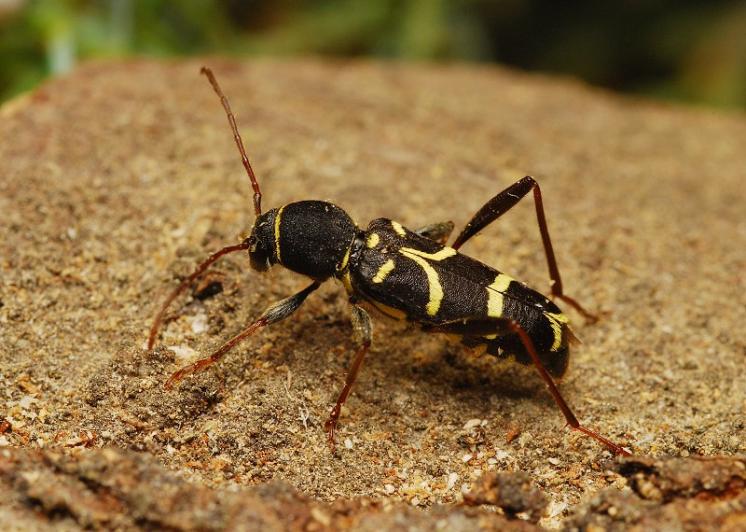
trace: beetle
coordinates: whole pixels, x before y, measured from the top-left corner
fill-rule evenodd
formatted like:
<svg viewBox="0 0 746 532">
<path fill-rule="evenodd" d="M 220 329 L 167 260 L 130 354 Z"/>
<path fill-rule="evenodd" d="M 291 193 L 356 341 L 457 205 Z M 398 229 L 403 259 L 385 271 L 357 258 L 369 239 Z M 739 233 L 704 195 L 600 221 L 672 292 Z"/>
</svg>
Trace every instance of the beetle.
<svg viewBox="0 0 746 532">
<path fill-rule="evenodd" d="M 358 346 L 342 390 L 325 424 L 329 444 L 333 451 L 335 433 L 341 409 L 348 396 L 371 344 L 372 330 L 368 311 L 373 310 L 384 316 L 417 324 L 426 332 L 456 335 L 469 348 L 480 348 L 497 357 L 513 357 L 517 362 L 535 367 L 571 428 L 592 437 L 618 455 L 630 455 L 627 450 L 580 423 L 560 393 L 553 379 L 561 377 L 567 369 L 570 342 L 574 337 L 567 317 L 550 299 L 503 273 L 458 251 L 471 238 L 510 209 L 529 193 L 533 192 L 538 224 L 552 282 L 552 296 L 565 302 L 589 319 L 595 318 L 577 302 L 565 294 L 549 234 L 539 184 L 530 176 L 524 177 L 489 200 L 472 218 L 450 246 L 445 245 L 455 226 L 450 222 L 437 223 L 413 231 L 393 220 L 382 218 L 371 221 L 366 230 L 359 228 L 342 208 L 327 201 L 303 200 L 262 212 L 260 187 L 247 155 L 228 101 L 211 70 L 203 66 L 201 73 L 205 74 L 225 110 L 243 164 L 252 186 L 255 221 L 250 234 L 238 244 L 225 247 L 206 259 L 170 293 L 153 320 L 148 339 L 148 349 L 152 349 L 166 311 L 172 302 L 216 261 L 230 252 L 248 251 L 251 268 L 262 273 L 276 264 L 310 278 L 310 284 L 297 293 L 270 306 L 252 323 L 210 355 L 178 370 L 167 380 L 166 387 L 170 388 L 186 376 L 204 370 L 216 362 L 240 342 L 260 330 L 293 314 L 324 281 L 335 279 L 342 282 L 351 306 L 352 322 Z"/>
</svg>

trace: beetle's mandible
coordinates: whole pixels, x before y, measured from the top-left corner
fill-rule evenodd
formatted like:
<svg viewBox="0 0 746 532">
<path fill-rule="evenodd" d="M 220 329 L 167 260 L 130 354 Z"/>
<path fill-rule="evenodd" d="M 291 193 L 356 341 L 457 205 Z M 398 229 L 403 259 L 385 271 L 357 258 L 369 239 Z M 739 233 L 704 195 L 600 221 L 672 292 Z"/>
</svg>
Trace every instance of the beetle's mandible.
<svg viewBox="0 0 746 532">
<path fill-rule="evenodd" d="M 268 307 L 255 321 L 209 356 L 175 372 L 165 385 L 170 388 L 187 375 L 203 370 L 216 362 L 242 340 L 271 324 L 287 318 L 325 281 L 335 279 L 342 283 L 351 304 L 352 322 L 359 345 L 341 392 L 325 424 L 332 449 L 339 416 L 371 343 L 370 308 L 391 318 L 415 322 L 425 331 L 457 335 L 467 347 L 482 349 L 498 357 L 512 356 L 521 364 L 533 364 L 571 427 L 595 439 L 618 455 L 629 455 L 628 451 L 601 435 L 581 425 L 561 395 L 553 379 L 564 374 L 568 364 L 569 344 L 573 337 L 566 315 L 549 299 L 505 274 L 457 251 L 469 239 L 506 212 L 529 193 L 533 194 L 539 228 L 549 268 L 552 296 L 565 302 L 589 319 L 594 317 L 564 293 L 546 222 L 539 185 L 532 177 L 524 177 L 488 201 L 474 216 L 449 247 L 445 245 L 453 229 L 452 222 L 437 223 L 412 231 L 395 221 L 382 218 L 372 221 L 366 229 L 359 228 L 344 210 L 330 202 L 310 200 L 298 201 L 262 213 L 260 188 L 246 153 L 230 106 L 211 70 L 203 67 L 201 72 L 206 75 L 223 106 L 254 193 L 255 222 L 250 235 L 240 243 L 219 250 L 207 259 L 170 294 L 155 317 L 149 334 L 148 348 L 152 349 L 168 306 L 219 258 L 232 252 L 247 251 L 252 269 L 264 271 L 276 264 L 312 279 L 310 284 L 299 292 Z"/>
</svg>

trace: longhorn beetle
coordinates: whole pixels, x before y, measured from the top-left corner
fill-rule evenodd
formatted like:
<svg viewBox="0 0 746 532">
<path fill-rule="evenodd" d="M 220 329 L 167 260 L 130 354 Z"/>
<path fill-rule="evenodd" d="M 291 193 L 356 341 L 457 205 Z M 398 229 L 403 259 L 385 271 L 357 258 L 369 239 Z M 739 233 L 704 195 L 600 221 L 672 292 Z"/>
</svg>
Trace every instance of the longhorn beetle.
<svg viewBox="0 0 746 532">
<path fill-rule="evenodd" d="M 454 227 L 452 222 L 438 223 L 413 231 L 392 220 L 381 218 L 372 221 L 365 230 L 358 227 L 344 210 L 330 202 L 311 200 L 294 202 L 262 213 L 260 187 L 246 153 L 230 106 L 211 70 L 203 67 L 200 72 L 205 74 L 221 101 L 253 190 L 253 201 L 256 218 L 250 235 L 238 244 L 225 247 L 210 256 L 169 295 L 155 317 L 149 334 L 148 349 L 152 349 L 167 308 L 190 285 L 218 259 L 232 252 L 248 251 L 251 267 L 261 273 L 276 264 L 310 278 L 312 282 L 301 291 L 268 307 L 255 321 L 209 356 L 175 372 L 165 384 L 168 389 L 186 376 L 203 370 L 216 362 L 241 341 L 267 326 L 287 318 L 301 306 L 307 297 L 329 279 L 341 280 L 351 304 L 352 322 L 359 345 L 341 392 L 325 424 L 329 444 L 334 450 L 334 437 L 341 409 L 349 394 L 371 342 L 370 316 L 363 307 L 376 310 L 386 316 L 419 324 L 424 331 L 457 335 L 467 347 L 483 349 L 498 357 L 513 356 L 520 364 L 533 364 L 571 427 L 595 439 L 617 454 L 630 455 L 625 449 L 599 434 L 581 425 L 561 395 L 552 377 L 561 377 L 567 369 L 570 340 L 574 338 L 564 313 L 549 299 L 497 270 L 457 251 L 469 239 L 506 212 L 528 193 L 533 192 L 538 224 L 552 281 L 552 295 L 562 300 L 588 318 L 594 319 L 581 305 L 564 293 L 546 222 L 539 185 L 532 177 L 524 177 L 488 201 L 467 224 L 450 247 L 445 245 Z"/>
</svg>

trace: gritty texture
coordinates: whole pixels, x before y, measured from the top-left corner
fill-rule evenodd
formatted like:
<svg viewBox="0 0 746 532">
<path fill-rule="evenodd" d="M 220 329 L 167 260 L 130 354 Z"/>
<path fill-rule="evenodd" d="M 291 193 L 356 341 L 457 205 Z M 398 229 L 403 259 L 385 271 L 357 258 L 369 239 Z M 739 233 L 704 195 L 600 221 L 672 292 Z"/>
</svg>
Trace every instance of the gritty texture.
<svg viewBox="0 0 746 532">
<path fill-rule="evenodd" d="M 78 525 L 88 528 L 168 530 L 236 530 L 257 531 L 349 529 L 374 531 L 404 529 L 411 531 L 446 530 L 450 531 L 491 530 L 532 531 L 538 528 L 518 520 L 510 521 L 494 512 L 465 508 L 434 507 L 426 512 L 402 503 L 391 503 L 363 498 L 338 502 L 332 505 L 311 501 L 283 482 L 260 484 L 247 489 L 219 490 L 197 485 L 166 471 L 145 454 L 108 448 L 70 456 L 56 451 L 23 451 L 14 453 L 12 458 L 0 457 L 0 488 L 10 488 L 11 494 L 0 508 L 0 521 L 6 526 L 11 523 L 20 530 L 40 527 L 39 514 L 53 515 L 54 530 L 76 529 Z"/>
<path fill-rule="evenodd" d="M 346 299 L 340 284 L 331 282 L 312 295 L 297 314 L 239 345 L 222 363 L 166 392 L 162 385 L 173 371 L 222 344 L 273 302 L 301 289 L 308 281 L 279 268 L 260 276 L 241 254 L 224 258 L 193 292 L 176 303 L 153 352 L 144 349 L 150 320 L 168 291 L 212 251 L 240 240 L 254 220 L 250 190 L 219 102 L 198 70 L 201 63 L 212 66 L 230 100 L 264 193 L 264 209 L 301 199 L 327 199 L 343 207 L 363 227 L 374 217 L 391 217 L 411 228 L 452 219 L 459 230 L 485 201 L 525 174 L 539 180 L 565 291 L 602 316 L 592 325 L 567 308 L 582 344 L 575 347 L 561 390 L 582 422 L 644 457 L 731 456 L 745 453 L 746 283 L 746 118 L 620 98 L 567 80 L 529 76 L 495 68 L 305 61 L 240 63 L 207 58 L 198 62 L 92 63 L 0 108 L 0 395 L 0 444 L 10 462 L 32 449 L 54 447 L 56 456 L 81 456 L 102 447 L 141 452 L 195 485 L 214 490 L 241 490 L 270 481 L 287 482 L 305 500 L 348 505 L 361 498 L 426 507 L 460 504 L 469 486 L 485 472 L 525 473 L 508 485 L 530 484 L 548 498 L 540 526 L 558 527 L 596 497 L 634 497 L 633 481 L 598 443 L 565 428 L 563 418 L 533 369 L 470 353 L 460 346 L 394 322 L 375 320 L 373 346 L 340 420 L 336 457 L 328 450 L 323 424 L 341 386 L 354 349 Z M 545 261 L 530 198 L 464 246 L 463 251 L 548 293 Z M 48 519 L 63 519 L 69 527 L 97 526 L 95 504 L 85 518 L 47 512 Z M 4 482 L 21 499 L 17 482 Z"/>
<path fill-rule="evenodd" d="M 658 530 L 738 531 L 746 529 L 746 460 L 728 457 L 696 457 L 661 460 L 644 457 L 624 460 L 617 468 L 618 472 L 630 480 L 631 491 L 606 489 L 578 508 L 575 515 L 565 523 L 566 530 L 633 530 L 637 531 Z"/>
<path fill-rule="evenodd" d="M 464 494 L 464 504 L 468 506 L 487 505 L 499 507 L 507 515 L 513 517 L 525 512 L 526 519 L 535 522 L 541 518 L 547 503 L 545 495 L 533 486 L 528 475 L 522 472 L 502 473 L 497 473 L 489 471 L 483 474 L 477 481 L 472 490 Z"/>
</svg>

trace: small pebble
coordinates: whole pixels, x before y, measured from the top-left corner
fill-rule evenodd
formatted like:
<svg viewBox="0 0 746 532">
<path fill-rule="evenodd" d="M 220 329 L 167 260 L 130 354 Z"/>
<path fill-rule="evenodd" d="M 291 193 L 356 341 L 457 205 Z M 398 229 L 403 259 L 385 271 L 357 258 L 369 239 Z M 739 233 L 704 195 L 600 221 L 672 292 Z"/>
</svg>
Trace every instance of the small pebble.
<svg viewBox="0 0 746 532">
<path fill-rule="evenodd" d="M 466 430 L 470 430 L 474 428 L 475 428 L 481 424 L 482 420 L 478 418 L 468 420 L 464 425 L 463 428 Z"/>
<path fill-rule="evenodd" d="M 200 313 L 193 317 L 191 324 L 191 329 L 193 333 L 198 334 L 204 333 L 208 328 L 208 324 L 207 315 L 204 313 Z"/>
<path fill-rule="evenodd" d="M 499 449 L 495 451 L 495 457 L 497 461 L 502 460 L 507 458 L 511 455 L 507 452 L 503 450 Z"/>
<path fill-rule="evenodd" d="M 194 349 L 188 346 L 184 345 L 177 346 L 168 346 L 168 348 L 172 350 L 175 354 L 178 359 L 185 360 L 196 357 L 197 353 Z"/>
</svg>

